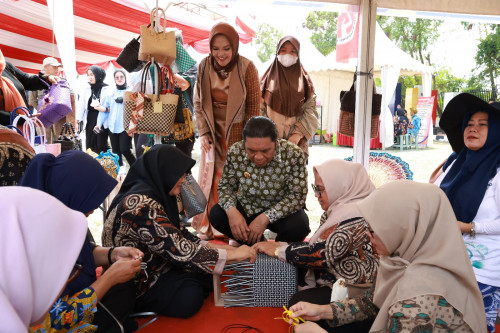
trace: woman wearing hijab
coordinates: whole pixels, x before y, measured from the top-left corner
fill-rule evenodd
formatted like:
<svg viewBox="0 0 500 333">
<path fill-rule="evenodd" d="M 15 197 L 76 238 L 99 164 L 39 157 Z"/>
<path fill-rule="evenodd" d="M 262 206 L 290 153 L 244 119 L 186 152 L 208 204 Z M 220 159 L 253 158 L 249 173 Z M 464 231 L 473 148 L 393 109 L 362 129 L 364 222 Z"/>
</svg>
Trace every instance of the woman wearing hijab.
<svg viewBox="0 0 500 333">
<path fill-rule="evenodd" d="M 297 145 L 308 155 L 308 142 L 320 126 L 316 109 L 316 97 L 313 84 L 308 74 L 304 69 L 300 60 L 300 43 L 294 36 L 284 36 L 278 43 L 275 60 L 264 74 L 260 82 L 262 99 L 261 108 L 261 114 L 267 116 L 275 122 L 278 129 L 279 137 L 290 141 Z"/>
<path fill-rule="evenodd" d="M 138 290 L 135 311 L 152 311 L 165 316 L 186 318 L 195 314 L 201 307 L 212 285 L 210 274 L 220 274 L 226 262 L 233 262 L 248 259 L 254 261 L 257 253 L 247 246 L 236 248 L 228 246 L 218 246 L 204 242 L 180 226 L 179 214 L 176 198 L 180 191 L 186 175 L 196 162 L 176 148 L 169 145 L 156 145 L 139 158 L 129 171 L 119 192 L 111 204 L 103 232 L 103 245 L 110 246 L 131 245 L 141 250 L 144 254 L 143 262 L 148 266 L 138 274 L 135 280 Z"/>
<path fill-rule="evenodd" d="M 376 250 L 381 256 L 374 289 L 373 302 L 379 311 L 369 332 L 486 332 L 484 307 L 467 251 L 463 243 L 453 210 L 445 194 L 435 186 L 404 180 L 387 183 L 375 191 L 368 197 L 357 204 L 360 212 L 370 226 L 369 235 Z M 353 311 L 348 301 L 340 301 L 327 306 L 318 306 L 307 303 L 299 303 L 291 308 L 294 317 L 301 316 L 306 320 L 329 319 L 337 320 L 352 313 L 357 314 L 357 310 Z M 316 330 L 311 329 L 306 332 L 325 332 L 316 326 Z M 295 331 L 304 333 L 299 324 Z"/>
<path fill-rule="evenodd" d="M 80 275 L 72 282 L 67 285 L 60 298 L 54 305 L 59 311 L 52 311 L 45 321 L 45 328 L 51 328 L 57 330 L 76 328 L 83 332 L 96 330 L 94 325 L 98 325 L 101 332 L 106 327 L 102 315 L 102 310 L 97 312 L 95 319 L 96 303 L 101 300 L 105 305 L 113 302 L 113 291 L 108 296 L 108 291 L 114 286 L 124 283 L 130 280 L 140 268 L 141 251 L 130 247 L 121 247 L 113 248 L 96 246 L 89 231 L 78 258 L 77 263 L 81 264 L 83 269 Z M 71 150 L 61 153 L 57 158 L 50 154 L 39 154 L 34 157 L 24 175 L 19 185 L 30 187 L 43 191 L 55 197 L 67 206 L 88 216 L 100 205 L 117 184 L 115 180 L 105 172 L 101 165 L 89 155 L 80 151 Z M 95 271 L 97 266 L 110 266 L 97 280 Z M 118 310 L 114 314 L 119 318 L 123 317 Z M 72 320 L 68 322 L 68 313 Z M 62 312 L 63 304 L 66 310 Z"/>
<path fill-rule="evenodd" d="M 483 296 L 486 313 L 488 328 L 490 332 L 495 332 L 495 322 L 500 306 L 500 176 L 498 172 L 500 168 L 500 110 L 472 95 L 464 93 L 456 96 L 448 104 L 443 114 L 440 125 L 446 133 L 453 148 L 454 152 L 448 159 L 444 165 L 443 172 L 435 182 L 446 194 L 455 212 L 478 284 Z"/>
<path fill-rule="evenodd" d="M 124 155 L 127 161 L 130 166 L 134 163 L 136 159 L 132 153 L 131 149 L 132 139 L 125 130 L 123 124 L 123 99 L 124 93 L 127 88 L 127 82 L 125 70 L 117 69 L 113 74 L 116 86 L 114 89 L 108 89 L 107 93 L 103 98 L 102 105 L 106 110 L 106 112 L 99 112 L 97 120 L 97 124 L 94 128 L 95 131 L 100 131 L 103 126 L 109 129 L 109 134 L 111 143 L 112 151 L 119 156 L 119 166 L 123 165 L 122 155 Z"/>
<path fill-rule="evenodd" d="M 200 184 L 208 200 L 207 210 L 202 214 L 195 217 L 193 221 L 193 227 L 201 234 L 212 237 L 214 232 L 210 226 L 207 213 L 218 201 L 217 188 L 222 172 L 228 148 L 234 143 L 242 140 L 243 127 L 250 118 L 259 115 L 259 88 L 258 73 L 254 64 L 248 59 L 238 54 L 239 36 L 235 29 L 227 23 L 218 23 L 212 29 L 209 36 L 210 46 L 210 55 L 201 61 L 195 90 L 194 103 L 198 131 L 202 150 L 199 179 Z"/>
<path fill-rule="evenodd" d="M 87 76 L 89 80 L 89 85 L 84 88 L 80 95 L 75 115 L 78 126 L 77 132 L 81 132 L 85 127 L 86 135 L 86 149 L 90 149 L 97 154 L 107 151 L 108 147 L 108 136 L 109 130 L 106 128 L 99 128 L 95 130 L 97 123 L 97 119 L 100 112 L 105 112 L 108 110 L 102 104 L 103 99 L 107 94 L 108 87 L 104 80 L 106 76 L 106 73 L 104 69 L 96 65 L 91 65 L 87 71 Z M 82 123 L 83 121 L 83 127 L 80 127 Z"/>
<path fill-rule="evenodd" d="M 47 85 L 40 80 L 41 78 L 49 84 L 57 84 L 59 77 L 52 75 L 31 75 L 23 72 L 5 60 L 5 59 L 0 49 L 0 125 L 10 125 L 10 112 L 15 108 L 21 106 L 28 107 L 28 102 L 25 89 L 28 90 L 39 90 L 46 89 Z"/>
<path fill-rule="evenodd" d="M 10 186 L 17 185 L 33 157 L 34 157 L 35 153 L 28 141 L 21 135 L 6 127 L 0 125 L 0 186 Z"/>
<path fill-rule="evenodd" d="M 332 292 L 332 286 L 338 278 L 343 278 L 347 284 L 361 284 L 372 283 L 375 277 L 378 261 L 366 233 L 365 221 L 355 203 L 367 197 L 375 189 L 364 167 L 358 163 L 349 162 L 339 159 L 333 159 L 313 168 L 315 179 L 313 187 L 316 196 L 321 206 L 325 211 L 321 218 L 320 227 L 308 242 L 297 243 L 271 242 L 260 242 L 253 246 L 254 249 L 298 266 L 308 269 L 305 279 L 305 285 L 298 288 L 303 289 L 290 298 L 289 305 L 304 301 L 320 304 L 329 304 Z M 327 327 L 328 323 L 324 322 L 320 325 Z"/>
<path fill-rule="evenodd" d="M 14 186 L 0 187 L 0 197 L 9 199 L 0 201 L 0 210 L 2 214 L 2 223 L 0 223 L 0 312 L 2 316 L 1 332 L 26 332 L 30 325 L 39 325 L 43 320 L 47 312 L 60 293 L 72 271 L 86 233 L 87 227 L 85 217 L 79 212 L 73 211 L 52 196 L 37 190 Z"/>
</svg>

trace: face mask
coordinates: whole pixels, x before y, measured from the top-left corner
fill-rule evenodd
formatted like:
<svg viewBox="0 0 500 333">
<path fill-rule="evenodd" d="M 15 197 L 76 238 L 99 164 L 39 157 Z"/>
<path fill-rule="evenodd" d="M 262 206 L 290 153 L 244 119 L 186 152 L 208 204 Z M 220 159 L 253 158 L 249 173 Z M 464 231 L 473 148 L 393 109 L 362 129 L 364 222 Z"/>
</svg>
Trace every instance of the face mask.
<svg viewBox="0 0 500 333">
<path fill-rule="evenodd" d="M 299 57 L 289 54 L 286 54 L 282 55 L 278 55 L 278 60 L 283 66 L 287 67 L 291 66 L 297 62 L 298 58 Z"/>
</svg>

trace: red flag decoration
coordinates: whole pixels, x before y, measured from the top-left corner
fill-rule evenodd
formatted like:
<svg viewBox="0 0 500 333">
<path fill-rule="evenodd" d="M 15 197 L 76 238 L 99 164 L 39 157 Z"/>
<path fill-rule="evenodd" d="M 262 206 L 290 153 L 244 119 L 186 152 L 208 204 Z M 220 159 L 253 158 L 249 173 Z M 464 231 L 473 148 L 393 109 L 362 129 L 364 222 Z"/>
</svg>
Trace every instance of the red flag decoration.
<svg viewBox="0 0 500 333">
<path fill-rule="evenodd" d="M 359 21 L 359 12 L 344 12 L 339 15 L 337 22 L 337 36 L 336 59 L 337 62 L 347 62 L 351 58 L 357 58 L 358 52 Z"/>
</svg>

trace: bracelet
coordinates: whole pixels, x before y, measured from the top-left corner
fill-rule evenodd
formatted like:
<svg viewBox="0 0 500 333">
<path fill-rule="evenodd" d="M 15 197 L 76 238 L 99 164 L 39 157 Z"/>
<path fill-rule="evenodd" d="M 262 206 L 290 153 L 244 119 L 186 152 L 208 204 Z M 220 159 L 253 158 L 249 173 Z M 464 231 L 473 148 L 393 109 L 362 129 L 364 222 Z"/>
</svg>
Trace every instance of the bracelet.
<svg viewBox="0 0 500 333">
<path fill-rule="evenodd" d="M 113 251 L 115 247 L 113 245 L 108 251 L 107 258 L 108 256 L 108 261 L 109 265 L 112 265 L 112 261 L 111 257 L 112 251 Z"/>
<path fill-rule="evenodd" d="M 476 223 L 472 222 L 471 223 L 470 238 L 474 239 L 476 235 L 475 224 Z"/>
</svg>

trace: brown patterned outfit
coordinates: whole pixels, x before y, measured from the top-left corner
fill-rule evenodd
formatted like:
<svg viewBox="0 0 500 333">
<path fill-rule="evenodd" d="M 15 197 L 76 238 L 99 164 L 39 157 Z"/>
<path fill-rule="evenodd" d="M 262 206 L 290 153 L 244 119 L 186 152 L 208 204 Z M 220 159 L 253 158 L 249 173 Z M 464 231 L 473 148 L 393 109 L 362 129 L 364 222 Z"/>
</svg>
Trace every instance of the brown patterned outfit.
<svg viewBox="0 0 500 333">
<path fill-rule="evenodd" d="M 0 186 L 10 186 L 17 185 L 35 154 L 33 149 L 25 138 L 12 130 L 0 125 Z"/>
<path fill-rule="evenodd" d="M 241 140 L 243 128 L 246 123 L 251 117 L 259 115 L 259 85 L 257 69 L 251 61 L 240 55 L 236 64 L 225 80 L 216 73 L 208 57 L 200 63 L 199 72 L 195 89 L 194 102 L 197 127 L 200 137 L 206 134 L 210 135 L 214 149 L 208 158 L 204 153 L 201 157 L 200 172 L 198 180 L 208 199 L 207 211 L 195 217 L 192 226 L 200 233 L 212 236 L 213 231 L 209 224 L 207 212 L 218 202 L 217 188 L 222 172 L 228 148 L 234 143 Z M 207 172 L 207 164 L 213 162 L 211 169 Z"/>
</svg>

